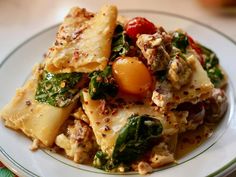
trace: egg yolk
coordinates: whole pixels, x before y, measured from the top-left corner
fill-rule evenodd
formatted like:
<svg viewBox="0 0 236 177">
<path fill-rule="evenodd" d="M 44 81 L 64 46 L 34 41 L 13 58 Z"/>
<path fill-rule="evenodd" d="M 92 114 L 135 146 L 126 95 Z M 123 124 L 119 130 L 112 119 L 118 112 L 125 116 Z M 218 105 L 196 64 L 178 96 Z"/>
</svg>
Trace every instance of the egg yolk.
<svg viewBox="0 0 236 177">
<path fill-rule="evenodd" d="M 127 93 L 134 94 L 142 94 L 146 92 L 151 86 L 152 82 L 152 79 L 150 74 L 146 66 L 140 61 L 135 57 L 122 57 L 120 58 L 119 58 L 113 63 L 112 68 L 113 74 L 116 81 L 119 87 L 119 89 Z"/>
</svg>

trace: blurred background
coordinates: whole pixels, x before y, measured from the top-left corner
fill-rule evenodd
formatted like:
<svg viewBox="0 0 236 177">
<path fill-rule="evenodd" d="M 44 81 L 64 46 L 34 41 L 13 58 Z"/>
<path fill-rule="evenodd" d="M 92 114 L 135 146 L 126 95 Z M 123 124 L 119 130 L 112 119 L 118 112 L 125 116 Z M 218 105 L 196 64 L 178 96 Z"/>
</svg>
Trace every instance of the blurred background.
<svg viewBox="0 0 236 177">
<path fill-rule="evenodd" d="M 34 34 L 44 29 L 62 21 L 65 15 L 71 7 L 76 6 L 86 7 L 87 9 L 96 10 L 104 3 L 112 3 L 117 5 L 119 9 L 149 9 L 169 12 L 185 16 L 199 21 L 209 25 L 219 30 L 232 38 L 236 41 L 236 0 L 163 0 L 109 0 L 48 0 L 0 0 L 0 61 L 14 48 L 20 43 Z"/>
<path fill-rule="evenodd" d="M 32 0 L 0 0 L 0 63 L 6 56 L 6 55 L 26 39 L 44 29 L 61 22 L 71 7 L 76 6 L 84 7 L 90 10 L 96 11 L 101 6 L 105 3 L 116 4 L 119 9 L 147 9 L 168 12 L 188 17 L 206 24 L 222 32 L 231 38 L 236 42 L 236 0 L 109 0 L 111 1 L 103 0 Z M 236 173 L 230 175 L 230 177 L 235 177 Z"/>
</svg>

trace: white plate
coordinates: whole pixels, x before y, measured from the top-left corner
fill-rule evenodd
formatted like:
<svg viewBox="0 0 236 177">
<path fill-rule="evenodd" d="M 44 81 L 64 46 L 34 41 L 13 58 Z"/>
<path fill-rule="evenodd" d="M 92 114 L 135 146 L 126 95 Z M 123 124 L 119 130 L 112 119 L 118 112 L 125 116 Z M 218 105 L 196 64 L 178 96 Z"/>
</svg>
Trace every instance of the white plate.
<svg viewBox="0 0 236 177">
<path fill-rule="evenodd" d="M 235 167 L 236 157 L 236 143 L 235 139 L 236 135 L 235 102 L 235 92 L 236 78 L 234 75 L 236 68 L 236 43 L 226 36 L 218 31 L 208 26 L 187 18 L 168 13 L 152 11 L 136 10 L 121 10 L 122 14 L 130 17 L 139 16 L 145 17 L 158 24 L 162 25 L 168 30 L 172 30 L 177 28 L 181 28 L 185 30 L 198 41 L 214 50 L 220 58 L 221 64 L 229 76 L 229 86 L 227 92 L 229 100 L 229 108 L 227 113 L 212 137 L 202 145 L 191 153 L 180 160 L 177 165 L 166 166 L 153 172 L 150 177 L 156 176 L 167 177 L 188 177 L 214 176 L 219 176 L 227 174 Z M 97 177 L 112 176 L 120 176 L 120 174 L 108 174 L 92 167 L 76 164 L 60 156 L 44 150 L 39 150 L 36 152 L 31 152 L 29 149 L 31 142 L 28 138 L 12 130 L 5 128 L 1 121 L 0 126 L 0 160 L 20 176 L 32 176 L 63 177 L 68 176 L 73 177 L 78 176 L 83 177 L 87 177 L 92 175 Z M 58 25 L 49 28 L 32 37 L 23 43 L 12 52 L 9 55 L 0 65 L 0 107 L 5 105 L 15 93 L 15 89 L 21 86 L 29 75 L 33 65 L 41 60 L 43 55 L 47 50 L 49 46 L 53 43 Z M 140 176 L 134 173 L 129 173 L 125 175 Z"/>
</svg>

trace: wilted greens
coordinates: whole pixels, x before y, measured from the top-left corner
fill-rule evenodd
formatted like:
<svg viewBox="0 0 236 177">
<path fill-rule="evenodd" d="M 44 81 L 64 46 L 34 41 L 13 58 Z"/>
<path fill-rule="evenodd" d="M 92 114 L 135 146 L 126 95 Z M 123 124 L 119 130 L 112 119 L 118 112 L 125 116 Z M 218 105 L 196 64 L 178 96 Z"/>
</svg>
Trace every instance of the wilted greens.
<svg viewBox="0 0 236 177">
<path fill-rule="evenodd" d="M 121 164 L 123 165 L 127 165 L 138 159 L 143 156 L 143 154 L 155 144 L 157 143 L 163 129 L 162 125 L 159 120 L 151 117 L 147 115 L 132 115 L 128 120 L 126 124 L 120 131 L 117 139 L 115 145 L 111 158 L 108 158 L 108 156 L 100 151 L 96 154 L 94 159 L 94 163 L 97 167 L 105 170 L 109 170 L 116 167 Z"/>
<path fill-rule="evenodd" d="M 111 96 L 113 97 L 117 94 L 118 90 L 118 86 L 116 85 L 115 81 L 112 76 L 112 70 L 111 66 L 107 66 L 104 70 L 105 71 L 96 71 L 92 73 L 89 75 L 90 79 L 89 88 L 89 93 L 92 99 L 96 100 L 99 99 L 103 99 L 107 97 L 107 96 Z"/>
<path fill-rule="evenodd" d="M 172 44 L 177 48 L 181 50 L 181 52 L 186 53 L 186 49 L 189 44 L 187 35 L 183 33 L 176 31 L 174 33 L 173 31 L 172 38 Z"/>
<path fill-rule="evenodd" d="M 124 30 L 122 25 L 118 24 L 116 27 L 113 37 L 112 42 L 112 47 L 111 51 L 112 51 L 110 59 L 111 59 L 112 62 L 115 58 L 116 58 L 120 56 L 124 56 L 128 51 L 129 49 L 129 45 L 126 39 L 126 35 L 124 34 Z"/>
<path fill-rule="evenodd" d="M 211 50 L 204 46 L 200 44 L 198 44 L 201 49 L 203 54 L 205 57 L 205 61 L 203 66 L 204 68 L 207 72 L 208 76 L 211 80 L 215 87 L 219 87 L 221 86 L 224 79 L 224 76 L 220 68 L 219 67 L 219 60 L 215 53 Z"/>
<path fill-rule="evenodd" d="M 80 73 L 67 73 L 53 74 L 46 71 L 45 70 L 42 74 L 40 79 L 38 85 L 36 92 L 35 99 L 40 102 L 49 104 L 56 107 L 63 107 L 68 106 L 75 95 L 79 92 L 79 88 L 76 87 L 76 86 L 82 78 L 82 74 Z"/>
</svg>

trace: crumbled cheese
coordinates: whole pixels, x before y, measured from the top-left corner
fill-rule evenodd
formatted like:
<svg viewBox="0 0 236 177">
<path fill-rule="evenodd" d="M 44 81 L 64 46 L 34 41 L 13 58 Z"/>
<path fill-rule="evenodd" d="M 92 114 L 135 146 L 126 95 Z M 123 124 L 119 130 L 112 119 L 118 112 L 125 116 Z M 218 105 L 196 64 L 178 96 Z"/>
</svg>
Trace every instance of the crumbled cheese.
<svg viewBox="0 0 236 177">
<path fill-rule="evenodd" d="M 157 145 L 153 148 L 152 153 L 150 160 L 151 162 L 151 166 L 154 168 L 156 168 L 169 163 L 174 162 L 174 157 L 173 153 L 172 153 L 168 150 L 168 146 L 164 143 L 163 142 L 158 145 Z"/>
</svg>

